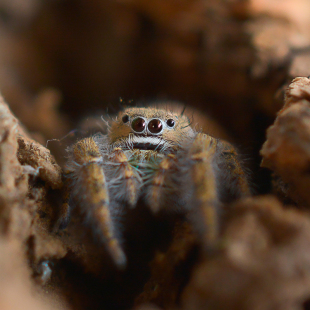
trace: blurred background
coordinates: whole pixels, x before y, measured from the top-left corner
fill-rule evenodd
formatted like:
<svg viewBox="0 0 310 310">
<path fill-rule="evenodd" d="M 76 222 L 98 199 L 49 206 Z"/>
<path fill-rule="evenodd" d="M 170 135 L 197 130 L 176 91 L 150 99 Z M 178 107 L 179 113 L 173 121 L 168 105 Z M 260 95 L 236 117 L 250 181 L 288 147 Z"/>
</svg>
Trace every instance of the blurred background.
<svg viewBox="0 0 310 310">
<path fill-rule="evenodd" d="M 208 115 L 219 123 L 249 161 L 257 191 L 263 193 L 269 190 L 269 173 L 259 167 L 260 162 L 259 151 L 265 139 L 265 130 L 272 123 L 277 112 L 282 106 L 285 86 L 294 76 L 310 76 L 310 0 L 304 0 L 78 0 L 0 0 L 0 90 L 15 114 L 36 139 L 45 145 L 47 139 L 60 139 L 77 126 L 82 119 L 96 114 L 113 114 L 125 105 L 134 105 L 138 101 L 161 100 L 174 100 L 184 103 L 192 113 Z M 55 155 L 60 158 L 62 153 L 54 150 Z M 204 132 L 209 126 L 202 121 Z"/>
</svg>

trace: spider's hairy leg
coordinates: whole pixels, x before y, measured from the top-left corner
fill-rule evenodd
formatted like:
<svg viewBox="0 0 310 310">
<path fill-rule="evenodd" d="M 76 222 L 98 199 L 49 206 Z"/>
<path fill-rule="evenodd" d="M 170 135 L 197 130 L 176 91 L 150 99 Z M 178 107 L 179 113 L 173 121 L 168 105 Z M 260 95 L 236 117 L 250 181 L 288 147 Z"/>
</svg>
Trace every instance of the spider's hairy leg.
<svg viewBox="0 0 310 310">
<path fill-rule="evenodd" d="M 112 163 L 109 170 L 110 177 L 111 191 L 114 197 L 118 197 L 122 200 L 128 203 L 131 207 L 135 206 L 138 198 L 139 192 L 142 182 L 141 178 L 139 174 L 135 168 L 131 165 L 125 153 L 120 147 L 115 147 L 111 153 L 108 158 L 110 163 Z"/>
<path fill-rule="evenodd" d="M 190 159 L 193 164 L 191 171 L 191 175 L 194 188 L 193 198 L 196 200 L 192 203 L 198 204 L 199 210 L 202 214 L 200 219 L 203 223 L 204 228 L 203 235 L 208 246 L 213 246 L 218 236 L 218 213 L 217 215 L 218 202 L 215 173 L 214 173 L 212 160 L 216 152 L 216 139 L 204 134 L 197 134 L 189 152 Z"/>
<path fill-rule="evenodd" d="M 237 158 L 238 155 L 235 149 L 227 142 L 216 139 L 204 134 L 198 134 L 195 139 L 190 149 L 189 154 L 192 163 L 191 176 L 193 181 L 194 191 L 193 195 L 194 199 L 192 203 L 198 205 L 199 211 L 203 214 L 199 220 L 203 225 L 202 232 L 208 247 L 214 246 L 218 236 L 219 230 L 219 208 L 221 203 L 226 203 L 250 194 L 250 192 L 246 176 Z"/>
<path fill-rule="evenodd" d="M 164 197 L 168 190 L 169 192 L 169 183 L 168 179 L 170 174 L 176 170 L 176 156 L 172 154 L 169 154 L 159 163 L 158 168 L 154 174 L 149 184 L 147 196 L 148 204 L 154 213 L 158 212 L 163 205 Z"/>
<path fill-rule="evenodd" d="M 78 203 L 85 213 L 88 218 L 92 221 L 95 228 L 99 230 L 107 249 L 118 267 L 123 268 L 126 264 L 126 257 L 115 235 L 113 223 L 109 207 L 109 198 L 106 180 L 102 164 L 102 158 L 97 145 L 93 138 L 86 138 L 76 143 L 73 147 L 73 159 L 78 165 L 77 171 L 74 172 L 77 178 L 72 191 Z"/>
<path fill-rule="evenodd" d="M 217 146 L 219 155 L 216 163 L 218 168 L 217 170 L 221 172 L 218 175 L 218 182 L 221 186 L 219 188 L 219 196 L 223 202 L 230 202 L 236 199 L 250 195 L 250 188 L 248 183 L 247 176 L 243 168 L 238 159 L 238 154 L 234 147 L 229 143 L 223 140 L 218 142 Z"/>
</svg>

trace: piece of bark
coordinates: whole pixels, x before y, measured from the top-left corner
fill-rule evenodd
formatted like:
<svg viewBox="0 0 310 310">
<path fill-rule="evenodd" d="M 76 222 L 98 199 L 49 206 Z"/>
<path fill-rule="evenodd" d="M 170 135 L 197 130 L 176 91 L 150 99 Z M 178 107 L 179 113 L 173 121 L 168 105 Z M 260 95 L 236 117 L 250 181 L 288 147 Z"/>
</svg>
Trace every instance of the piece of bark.
<svg viewBox="0 0 310 310">
<path fill-rule="evenodd" d="M 29 310 L 49 310 L 53 309 L 58 310 L 62 310 L 67 309 L 64 304 L 58 304 L 54 301 L 39 294 L 34 287 L 33 283 L 31 283 L 29 270 L 24 259 L 24 254 L 21 250 L 20 245 L 12 240 L 6 240 L 1 237 L 0 240 L 0 249 L 1 253 L 0 258 L 0 309 L 7 310 L 14 310 L 18 309 Z"/>
<path fill-rule="evenodd" d="M 18 147 L 17 144 L 17 135 L 20 128 L 17 120 L 11 113 L 8 107 L 0 96 L 0 116 L 1 114 L 0 123 L 0 202 L 1 200 L 0 215 L 1 229 L 3 233 L 7 233 L 10 228 L 11 217 L 19 206 L 20 202 L 24 200 L 28 189 L 27 180 L 28 182 L 27 176 L 22 175 L 23 170 L 16 156 Z"/>
<path fill-rule="evenodd" d="M 24 136 L 19 135 L 18 138 L 19 149 L 18 150 L 18 159 L 22 165 L 28 165 L 34 168 L 34 173 L 35 177 L 40 177 L 42 180 L 47 182 L 49 186 L 54 189 L 58 189 L 62 187 L 62 171 L 60 167 L 56 164 L 55 160 L 48 149 L 47 149 L 33 140 Z"/>
<path fill-rule="evenodd" d="M 285 105 L 279 113 L 274 123 L 267 131 L 267 140 L 263 146 L 261 152 L 263 157 L 262 166 L 272 170 L 283 179 L 284 182 L 288 184 L 290 188 L 289 193 L 293 199 L 300 204 L 304 204 L 310 205 L 310 194 L 309 190 L 310 182 L 309 166 L 310 158 L 310 80 L 307 78 L 296 78 L 288 88 L 286 92 Z"/>
<path fill-rule="evenodd" d="M 308 249 L 310 245 L 310 220 L 308 216 L 292 209 L 284 209 L 276 199 L 270 196 L 269 197 L 251 198 L 239 202 L 232 207 L 232 214 L 224 233 L 222 243 L 222 252 L 213 259 L 206 260 L 196 266 L 191 279 L 182 296 L 182 310 L 224 309 L 249 310 L 264 309 L 299 310 L 308 299 L 310 295 L 310 255 Z"/>
<path fill-rule="evenodd" d="M 61 187 L 60 169 L 50 155 L 48 150 L 36 144 L 37 148 L 41 153 L 33 157 L 33 149 L 29 149 L 22 154 L 17 155 L 19 151 L 18 138 L 24 141 L 30 141 L 25 130 L 20 124 L 1 97 L 0 98 L 0 219 L 0 248 L 1 253 L 0 272 L 3 283 L 0 283 L 3 295 L 0 299 L 2 309 L 16 309 L 22 307 L 26 309 L 42 309 L 49 308 L 41 304 L 42 294 L 37 292 L 37 296 L 32 296 L 32 292 L 37 291 L 30 283 L 32 270 L 28 267 L 36 267 L 42 260 L 55 257 L 60 258 L 67 254 L 67 250 L 60 241 L 54 238 L 49 232 L 48 227 L 44 227 L 42 220 L 37 212 L 43 205 L 50 210 L 54 210 L 54 203 L 49 201 L 47 193 L 51 186 Z M 39 183 L 40 176 L 36 174 L 36 164 L 41 165 L 46 173 L 41 176 L 45 179 L 45 186 L 39 189 Z M 24 167 L 18 159 L 33 158 L 28 164 Z M 20 293 L 20 299 L 13 298 Z M 54 309 L 64 309 L 55 305 Z M 52 217 L 45 219 L 50 223 Z M 32 145 L 36 143 L 31 140 Z"/>
</svg>

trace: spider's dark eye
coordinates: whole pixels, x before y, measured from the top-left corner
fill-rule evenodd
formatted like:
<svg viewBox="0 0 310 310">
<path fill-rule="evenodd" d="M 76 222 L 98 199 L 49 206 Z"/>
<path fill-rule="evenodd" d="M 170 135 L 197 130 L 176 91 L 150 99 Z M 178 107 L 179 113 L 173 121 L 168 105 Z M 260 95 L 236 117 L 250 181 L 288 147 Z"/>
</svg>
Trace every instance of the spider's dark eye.
<svg viewBox="0 0 310 310">
<path fill-rule="evenodd" d="M 133 130 L 136 132 L 143 132 L 145 130 L 146 124 L 145 120 L 143 118 L 139 117 L 138 117 L 133 120 L 131 125 Z"/>
<path fill-rule="evenodd" d="M 174 127 L 175 123 L 176 122 L 172 119 L 168 119 L 166 122 L 169 127 Z"/>
<path fill-rule="evenodd" d="M 129 121 L 129 117 L 126 113 L 122 118 L 123 123 L 127 123 Z"/>
<path fill-rule="evenodd" d="M 161 121 L 158 119 L 154 119 L 150 121 L 148 125 L 148 130 L 152 133 L 156 133 L 156 134 L 161 132 L 163 127 Z"/>
</svg>

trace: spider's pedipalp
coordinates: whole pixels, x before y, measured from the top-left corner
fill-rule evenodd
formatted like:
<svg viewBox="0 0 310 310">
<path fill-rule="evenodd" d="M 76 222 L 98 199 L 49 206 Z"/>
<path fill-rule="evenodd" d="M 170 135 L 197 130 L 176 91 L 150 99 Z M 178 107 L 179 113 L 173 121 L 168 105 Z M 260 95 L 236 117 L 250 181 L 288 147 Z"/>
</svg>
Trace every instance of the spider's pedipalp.
<svg viewBox="0 0 310 310">
<path fill-rule="evenodd" d="M 94 232 L 98 232 L 112 258 L 119 268 L 124 268 L 126 264 L 126 257 L 116 236 L 113 223 L 110 212 L 109 205 L 109 198 L 106 180 L 102 164 L 102 161 L 98 146 L 92 138 L 86 138 L 74 144 L 71 156 L 73 161 L 75 161 L 78 165 L 75 171 L 71 171 L 75 176 L 71 186 L 73 197 L 87 217 L 91 222 Z M 71 170 L 74 165 L 71 164 Z"/>
</svg>

